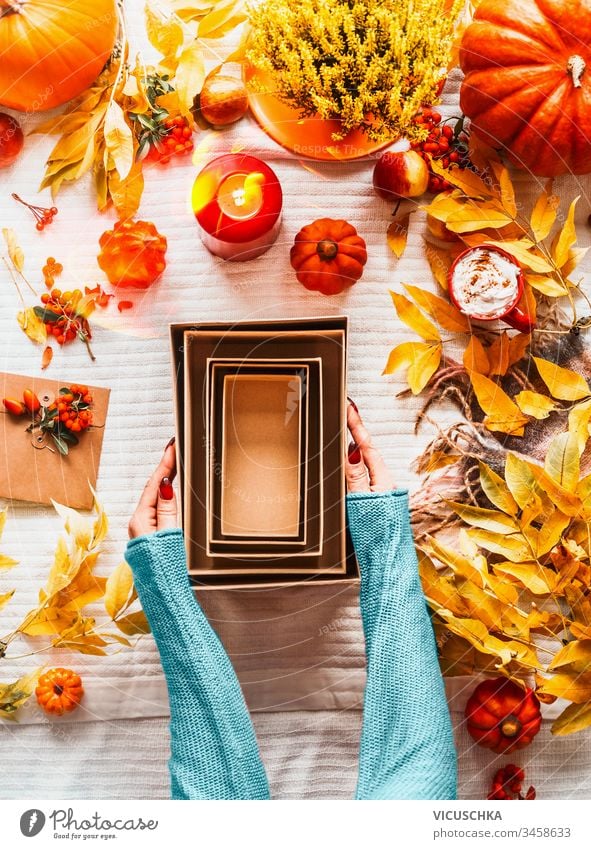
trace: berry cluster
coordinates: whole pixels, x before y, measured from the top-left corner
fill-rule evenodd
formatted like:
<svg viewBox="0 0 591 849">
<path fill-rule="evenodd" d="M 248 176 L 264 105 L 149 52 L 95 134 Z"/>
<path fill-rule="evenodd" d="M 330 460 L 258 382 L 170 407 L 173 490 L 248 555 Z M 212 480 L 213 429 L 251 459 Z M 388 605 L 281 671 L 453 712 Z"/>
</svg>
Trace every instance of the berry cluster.
<svg viewBox="0 0 591 849">
<path fill-rule="evenodd" d="M 463 119 L 458 120 L 455 127 L 441 123 L 442 119 L 440 113 L 429 107 L 424 107 L 414 120 L 416 124 L 424 126 L 428 132 L 426 139 L 412 144 L 412 148 L 424 159 L 429 167 L 432 159 L 438 160 L 444 168 L 458 167 L 462 169 L 471 166 L 468 150 L 468 140 L 463 128 Z M 450 183 L 430 169 L 428 192 L 438 193 L 454 188 Z"/>
<path fill-rule="evenodd" d="M 93 422 L 93 415 L 90 409 L 93 401 L 92 395 L 89 392 L 87 386 L 74 384 L 67 388 L 62 388 L 56 405 L 60 423 L 68 430 L 77 433 L 86 430 Z"/>
<path fill-rule="evenodd" d="M 50 290 L 53 286 L 55 281 L 55 277 L 60 275 L 63 271 L 63 265 L 56 261 L 54 257 L 48 257 L 45 264 L 42 269 L 46 287 Z"/>
<path fill-rule="evenodd" d="M 487 797 L 490 800 L 534 800 L 536 797 L 536 792 L 534 787 L 530 785 L 524 797 L 522 794 L 522 784 L 525 778 L 525 773 L 521 768 L 513 764 L 508 764 L 497 771 L 494 776 L 491 790 Z"/>
<path fill-rule="evenodd" d="M 58 209 L 54 206 L 47 208 L 31 204 L 25 201 L 16 193 L 12 193 L 12 197 L 31 211 L 36 220 L 36 230 L 41 231 L 52 222 L 54 217 L 58 214 Z"/>
<path fill-rule="evenodd" d="M 84 336 L 91 338 L 90 328 L 86 319 L 78 313 L 78 307 L 83 297 L 82 292 L 78 289 L 63 292 L 54 288 L 48 293 L 41 294 L 41 301 L 45 308 L 36 308 L 39 317 L 44 321 L 48 335 L 53 335 L 60 346 Z"/>
<path fill-rule="evenodd" d="M 162 164 L 167 164 L 173 155 L 185 155 L 191 152 L 194 147 L 191 129 L 187 120 L 181 116 L 173 118 L 167 118 L 163 123 L 160 137 L 151 144 L 147 158 L 150 161 L 158 162 Z"/>
</svg>

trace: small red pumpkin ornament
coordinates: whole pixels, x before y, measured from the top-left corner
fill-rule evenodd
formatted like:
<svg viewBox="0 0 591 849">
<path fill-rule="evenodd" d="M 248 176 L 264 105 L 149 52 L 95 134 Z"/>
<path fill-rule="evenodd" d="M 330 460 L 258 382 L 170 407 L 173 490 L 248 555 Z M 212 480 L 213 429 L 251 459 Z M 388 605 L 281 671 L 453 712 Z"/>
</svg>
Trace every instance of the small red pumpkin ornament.
<svg viewBox="0 0 591 849">
<path fill-rule="evenodd" d="M 40 676 L 35 692 L 38 703 L 46 713 L 60 716 L 77 708 L 84 694 L 81 678 L 78 674 L 71 670 L 63 668 L 53 668 Z"/>
<path fill-rule="evenodd" d="M 100 238 L 99 243 L 101 250 L 97 258 L 99 266 L 106 273 L 110 283 L 116 287 L 146 289 L 162 274 L 166 266 L 165 256 L 167 248 L 167 239 L 160 234 L 153 223 L 144 221 L 128 219 L 123 221 L 117 221 L 112 230 L 105 231 Z"/>
<path fill-rule="evenodd" d="M 465 716 L 469 733 L 478 744 L 499 754 L 506 754 L 528 746 L 540 729 L 541 723 L 540 703 L 534 692 L 530 689 L 524 690 L 513 681 L 500 677 L 488 679 L 477 686 L 468 700 L 465 710 Z"/>
<path fill-rule="evenodd" d="M 290 253 L 290 260 L 299 281 L 307 289 L 320 292 L 325 295 L 338 294 L 359 280 L 363 273 L 364 266 L 367 261 L 366 243 L 353 226 L 346 221 L 321 218 L 302 228 L 296 237 Z"/>
</svg>

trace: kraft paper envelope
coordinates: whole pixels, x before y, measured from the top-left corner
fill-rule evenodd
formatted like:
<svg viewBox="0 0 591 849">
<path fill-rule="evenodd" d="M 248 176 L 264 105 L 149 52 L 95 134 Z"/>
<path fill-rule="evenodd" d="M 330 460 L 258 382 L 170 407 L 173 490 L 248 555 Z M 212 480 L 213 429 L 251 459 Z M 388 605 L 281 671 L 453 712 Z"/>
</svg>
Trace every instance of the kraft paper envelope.
<svg viewBox="0 0 591 849">
<path fill-rule="evenodd" d="M 93 504 L 91 487 L 96 488 L 110 389 L 88 386 L 93 398 L 92 408 L 94 423 L 87 431 L 79 434 L 79 444 L 70 446 L 68 456 L 60 455 L 50 435 L 41 440 L 39 430 L 26 432 L 32 416 L 28 413 L 22 416 L 13 416 L 6 411 L 3 405 L 0 414 L 0 497 L 16 500 L 50 505 L 52 500 L 77 509 L 91 509 Z M 38 397 L 48 394 L 57 398 L 60 388 L 79 382 L 75 379 L 66 382 L 0 372 L 0 397 L 21 400 L 25 389 L 32 389 Z"/>
</svg>

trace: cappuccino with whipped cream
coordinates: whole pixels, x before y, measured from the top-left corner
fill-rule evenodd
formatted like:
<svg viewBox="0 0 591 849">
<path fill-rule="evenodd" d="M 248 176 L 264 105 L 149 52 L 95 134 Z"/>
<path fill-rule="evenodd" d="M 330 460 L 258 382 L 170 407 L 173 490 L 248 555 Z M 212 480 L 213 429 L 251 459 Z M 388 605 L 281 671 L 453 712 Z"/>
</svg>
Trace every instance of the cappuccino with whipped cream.
<svg viewBox="0 0 591 849">
<path fill-rule="evenodd" d="M 462 312 L 471 316 L 486 319 L 494 319 L 504 315 L 517 301 L 520 290 L 519 280 L 521 272 L 519 267 L 507 257 L 492 247 L 482 246 L 469 251 L 456 262 L 453 272 L 453 293 L 457 306 Z"/>
</svg>

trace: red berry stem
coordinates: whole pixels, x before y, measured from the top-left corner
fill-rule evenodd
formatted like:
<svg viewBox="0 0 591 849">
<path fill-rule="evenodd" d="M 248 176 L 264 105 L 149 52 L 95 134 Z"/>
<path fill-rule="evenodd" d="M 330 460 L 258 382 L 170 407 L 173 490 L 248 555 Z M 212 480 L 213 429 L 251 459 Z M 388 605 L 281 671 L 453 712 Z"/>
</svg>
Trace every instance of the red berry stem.
<svg viewBox="0 0 591 849">
<path fill-rule="evenodd" d="M 42 231 L 46 226 L 52 222 L 54 217 L 58 214 L 58 209 L 54 206 L 47 208 L 31 204 L 22 199 L 19 195 L 13 192 L 11 197 L 26 207 L 32 212 L 36 220 L 36 226 L 37 230 Z"/>
</svg>

